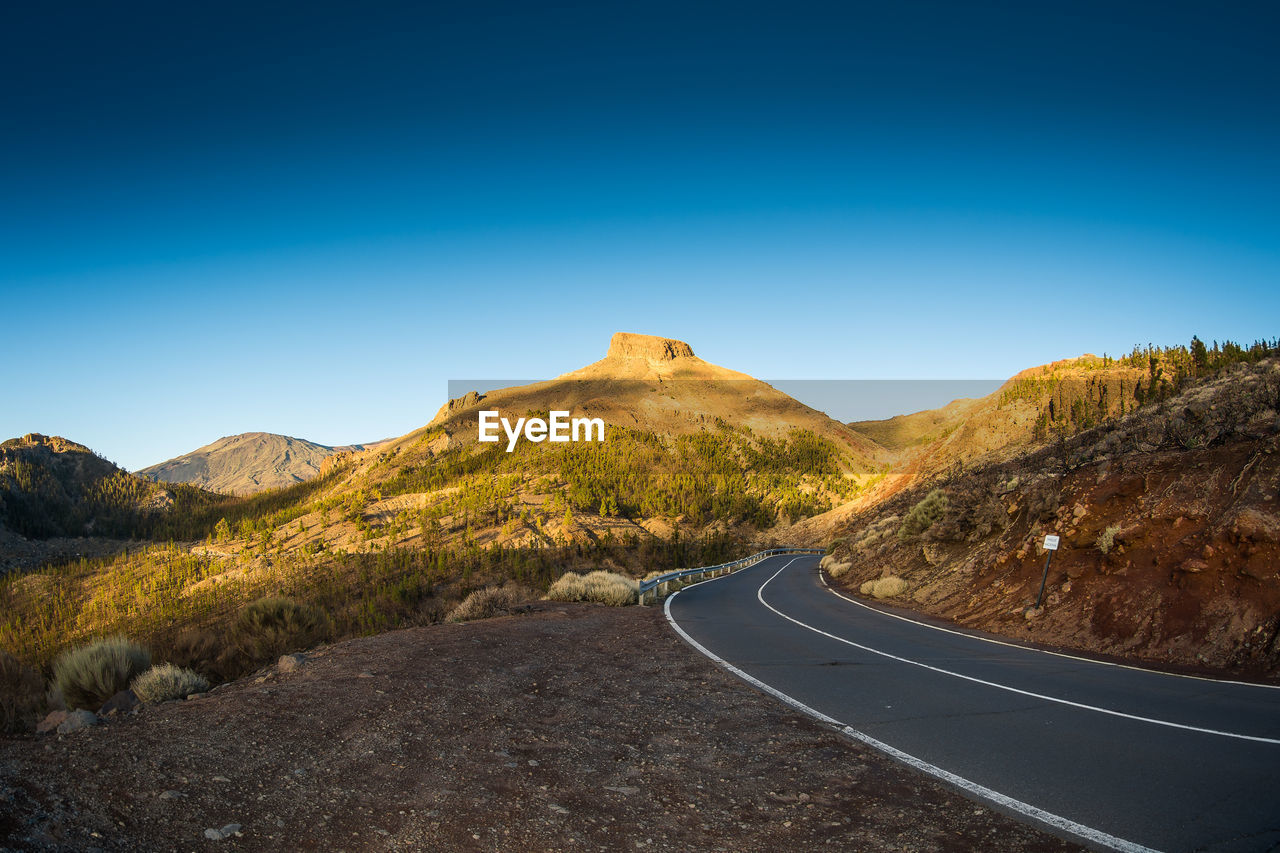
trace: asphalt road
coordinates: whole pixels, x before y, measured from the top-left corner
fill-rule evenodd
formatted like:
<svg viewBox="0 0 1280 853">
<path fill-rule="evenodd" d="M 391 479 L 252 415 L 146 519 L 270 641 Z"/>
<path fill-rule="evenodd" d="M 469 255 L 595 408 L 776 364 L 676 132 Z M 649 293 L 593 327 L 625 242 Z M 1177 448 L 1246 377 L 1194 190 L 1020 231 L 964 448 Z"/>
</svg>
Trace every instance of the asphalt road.
<svg viewBox="0 0 1280 853">
<path fill-rule="evenodd" d="M 825 587 L 814 557 L 779 556 L 734 574 L 690 587 L 667 599 L 667 616 L 687 640 L 758 685 L 845 729 L 847 734 L 943 778 L 989 804 L 1099 849 L 1182 851 L 1280 851 L 1280 689 L 1165 674 L 1032 650 L 925 625 L 864 606 Z"/>
</svg>

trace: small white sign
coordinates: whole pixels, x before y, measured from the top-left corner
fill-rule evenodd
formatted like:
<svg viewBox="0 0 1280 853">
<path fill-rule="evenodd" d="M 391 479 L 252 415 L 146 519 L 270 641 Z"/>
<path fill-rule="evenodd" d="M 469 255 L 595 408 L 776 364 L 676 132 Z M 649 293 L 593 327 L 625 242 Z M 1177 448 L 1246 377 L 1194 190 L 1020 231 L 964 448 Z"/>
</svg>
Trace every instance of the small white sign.
<svg viewBox="0 0 1280 853">
<path fill-rule="evenodd" d="M 1057 550 L 1059 546 L 1060 538 L 1058 535 L 1046 535 L 1043 544 L 1044 549 L 1050 551 Z"/>
</svg>

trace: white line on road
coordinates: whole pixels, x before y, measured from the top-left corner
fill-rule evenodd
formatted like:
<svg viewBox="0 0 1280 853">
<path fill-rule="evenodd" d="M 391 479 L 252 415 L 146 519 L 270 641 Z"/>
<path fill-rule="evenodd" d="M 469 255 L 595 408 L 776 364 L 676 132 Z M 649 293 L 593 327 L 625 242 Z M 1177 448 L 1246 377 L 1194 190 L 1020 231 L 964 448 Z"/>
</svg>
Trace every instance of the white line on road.
<svg viewBox="0 0 1280 853">
<path fill-rule="evenodd" d="M 1008 796 L 919 759 L 867 735 L 803 703 L 763 682 L 724 660 L 696 641 L 676 622 L 671 612 L 671 604 L 678 592 L 665 599 L 664 612 L 670 625 L 684 640 L 709 659 L 745 681 L 806 715 L 835 727 L 842 733 L 890 756 L 916 769 L 961 789 L 976 797 L 1005 808 L 1057 830 L 1069 833 L 1092 843 L 1123 853 L 1158 853 L 1153 849 L 1108 834 Z M 721 578 L 704 581 L 710 583 Z"/>
<path fill-rule="evenodd" d="M 1102 660 L 1029 646 L 1024 644 L 987 637 L 964 631 L 933 624 L 870 606 L 864 602 L 845 594 L 828 583 L 825 575 L 820 571 L 819 577 L 824 587 L 836 597 L 874 613 L 930 629 L 996 645 L 1058 657 L 1095 665 L 1131 670 L 1158 676 L 1195 680 L 1213 683 L 1275 690 L 1280 689 L 1280 685 L 1225 679 L 1181 673 L 1168 672 L 1119 662 Z"/>
<path fill-rule="evenodd" d="M 1086 710 L 1141 722 L 1206 734 L 1255 742 L 1280 745 L 1280 739 L 1223 731 L 1136 715 L 1038 693 L 974 677 L 903 657 L 854 642 L 814 627 L 782 612 L 768 603 L 763 596 L 764 589 L 795 560 L 792 560 L 777 571 L 758 588 L 757 597 L 761 604 L 784 619 L 813 632 L 870 653 L 937 673 L 1021 695 Z"/>
</svg>

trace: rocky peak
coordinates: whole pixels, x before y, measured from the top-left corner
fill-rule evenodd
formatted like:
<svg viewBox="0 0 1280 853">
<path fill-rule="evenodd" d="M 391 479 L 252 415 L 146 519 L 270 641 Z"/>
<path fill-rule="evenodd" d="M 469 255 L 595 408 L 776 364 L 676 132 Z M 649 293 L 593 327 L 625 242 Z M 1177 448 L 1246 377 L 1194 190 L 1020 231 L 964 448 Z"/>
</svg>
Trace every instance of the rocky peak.
<svg viewBox="0 0 1280 853">
<path fill-rule="evenodd" d="M 642 358 L 654 361 L 672 361 L 679 358 L 695 356 L 690 345 L 682 341 L 655 336 L 620 332 L 613 335 L 606 358 Z"/>
</svg>

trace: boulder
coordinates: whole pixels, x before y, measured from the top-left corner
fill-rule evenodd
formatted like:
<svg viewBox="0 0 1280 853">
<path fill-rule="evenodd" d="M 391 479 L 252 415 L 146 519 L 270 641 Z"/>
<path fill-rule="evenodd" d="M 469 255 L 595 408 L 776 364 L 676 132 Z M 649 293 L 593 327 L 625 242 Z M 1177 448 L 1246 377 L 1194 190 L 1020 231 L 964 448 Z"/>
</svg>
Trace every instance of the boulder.
<svg viewBox="0 0 1280 853">
<path fill-rule="evenodd" d="M 280 656 L 277 666 L 280 673 L 289 673 L 297 670 L 302 667 L 306 660 L 306 656 L 299 653 L 297 653 Z"/>
<path fill-rule="evenodd" d="M 54 731 L 65 721 L 70 712 L 63 710 L 56 710 L 49 713 L 37 726 L 36 732 L 43 735 Z"/>
<path fill-rule="evenodd" d="M 223 826 L 219 829 L 210 828 L 205 830 L 204 835 L 208 840 L 219 841 L 234 836 L 240 833 L 242 826 L 234 823 Z"/>
<path fill-rule="evenodd" d="M 68 734 L 97 725 L 100 721 L 97 715 L 90 711 L 79 709 L 68 713 L 66 717 L 57 727 L 58 734 Z"/>
<path fill-rule="evenodd" d="M 139 700 L 132 690 L 126 689 L 115 694 L 104 704 L 98 712 L 100 716 L 111 716 L 127 714 L 139 705 Z"/>
</svg>

